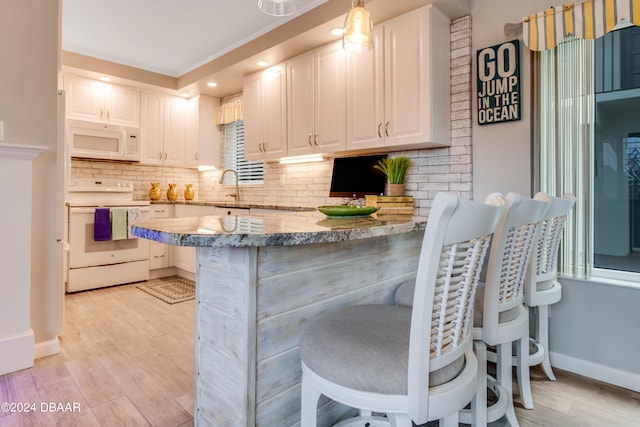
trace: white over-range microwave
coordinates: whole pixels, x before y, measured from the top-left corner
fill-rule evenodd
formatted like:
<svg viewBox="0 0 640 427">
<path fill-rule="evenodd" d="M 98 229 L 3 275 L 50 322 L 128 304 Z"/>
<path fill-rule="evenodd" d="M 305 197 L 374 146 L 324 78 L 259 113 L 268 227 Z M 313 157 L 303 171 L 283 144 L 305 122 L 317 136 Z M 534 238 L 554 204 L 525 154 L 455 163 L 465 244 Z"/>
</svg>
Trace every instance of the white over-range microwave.
<svg viewBox="0 0 640 427">
<path fill-rule="evenodd" d="M 119 125 L 68 119 L 67 122 L 67 137 L 69 145 L 69 153 L 71 157 L 91 159 L 98 159 L 128 161 L 140 161 L 140 154 L 141 150 L 140 146 L 139 129 Z"/>
</svg>

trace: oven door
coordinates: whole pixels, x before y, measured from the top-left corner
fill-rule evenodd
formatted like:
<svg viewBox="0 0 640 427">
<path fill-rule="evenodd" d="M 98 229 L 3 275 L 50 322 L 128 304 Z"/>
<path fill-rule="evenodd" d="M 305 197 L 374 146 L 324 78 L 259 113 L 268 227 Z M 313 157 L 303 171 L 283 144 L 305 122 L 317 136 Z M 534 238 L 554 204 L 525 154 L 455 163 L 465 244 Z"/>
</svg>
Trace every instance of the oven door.
<svg viewBox="0 0 640 427">
<path fill-rule="evenodd" d="M 148 239 L 134 238 L 119 240 L 94 241 L 94 223 L 95 207 L 69 207 L 69 243 L 70 247 L 69 258 L 69 268 L 79 268 L 123 263 L 144 260 L 148 260 L 149 252 Z M 139 207 L 142 220 L 147 219 L 149 214 L 149 207 Z"/>
</svg>

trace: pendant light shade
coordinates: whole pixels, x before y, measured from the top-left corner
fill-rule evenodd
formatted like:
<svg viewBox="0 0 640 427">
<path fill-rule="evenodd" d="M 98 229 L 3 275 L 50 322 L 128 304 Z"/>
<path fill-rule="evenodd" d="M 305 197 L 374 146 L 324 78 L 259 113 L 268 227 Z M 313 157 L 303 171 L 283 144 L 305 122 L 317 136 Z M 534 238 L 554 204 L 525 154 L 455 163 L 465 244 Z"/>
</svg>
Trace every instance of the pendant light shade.
<svg viewBox="0 0 640 427">
<path fill-rule="evenodd" d="M 296 10 L 296 6 L 293 0 L 258 0 L 258 8 L 263 12 L 269 15 L 276 16 L 287 16 L 293 14 Z"/>
<path fill-rule="evenodd" d="M 352 0 L 352 8 L 347 15 L 345 20 L 343 38 L 343 47 L 346 51 L 359 52 L 370 50 L 373 46 L 373 40 L 372 36 L 373 30 L 373 24 L 369 13 L 364 6 L 364 0 Z"/>
</svg>

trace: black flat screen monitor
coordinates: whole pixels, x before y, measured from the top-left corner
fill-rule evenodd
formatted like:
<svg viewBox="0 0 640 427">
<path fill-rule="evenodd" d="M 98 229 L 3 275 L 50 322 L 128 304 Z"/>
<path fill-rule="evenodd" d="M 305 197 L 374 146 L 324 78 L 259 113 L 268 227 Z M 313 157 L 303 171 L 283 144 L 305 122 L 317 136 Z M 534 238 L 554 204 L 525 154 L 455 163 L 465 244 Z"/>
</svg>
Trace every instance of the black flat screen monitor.
<svg viewBox="0 0 640 427">
<path fill-rule="evenodd" d="M 380 195 L 384 193 L 386 181 L 386 176 L 380 171 L 373 167 L 381 159 L 387 157 L 387 154 L 377 155 L 350 157 L 334 158 L 332 177 L 329 197 L 350 197 L 361 198 L 365 195 Z"/>
</svg>

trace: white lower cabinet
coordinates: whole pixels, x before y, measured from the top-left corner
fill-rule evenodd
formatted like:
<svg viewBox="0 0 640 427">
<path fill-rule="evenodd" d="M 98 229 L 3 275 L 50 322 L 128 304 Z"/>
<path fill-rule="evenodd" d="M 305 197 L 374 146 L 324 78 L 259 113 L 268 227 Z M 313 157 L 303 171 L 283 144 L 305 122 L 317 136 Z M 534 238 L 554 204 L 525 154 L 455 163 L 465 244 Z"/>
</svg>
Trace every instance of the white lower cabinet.
<svg viewBox="0 0 640 427">
<path fill-rule="evenodd" d="M 197 270 L 196 259 L 196 247 L 178 246 L 173 246 L 173 256 L 174 266 L 178 269 L 195 275 Z M 194 205 L 175 205 L 174 217 L 195 217 L 211 215 L 215 215 L 216 208 L 212 206 Z"/>
<path fill-rule="evenodd" d="M 174 250 L 174 266 L 179 269 L 195 274 L 196 272 L 196 247 L 189 247 L 177 246 L 173 248 Z"/>
<path fill-rule="evenodd" d="M 150 273 L 149 275 L 150 279 L 172 275 L 174 272 L 168 269 L 173 268 L 173 253 L 172 246 L 157 242 L 151 241 L 149 244 L 149 267 Z M 169 218 L 173 217 L 173 205 L 167 204 L 151 204 L 149 218 Z"/>
<path fill-rule="evenodd" d="M 171 267 L 171 247 L 165 244 L 156 242 L 151 242 L 149 245 L 149 270 L 153 270 Z"/>
<path fill-rule="evenodd" d="M 220 207 L 216 207 L 215 214 L 216 215 L 230 215 L 249 214 L 251 209 L 245 208 L 223 207 L 222 207 L 218 206 Z"/>
</svg>

